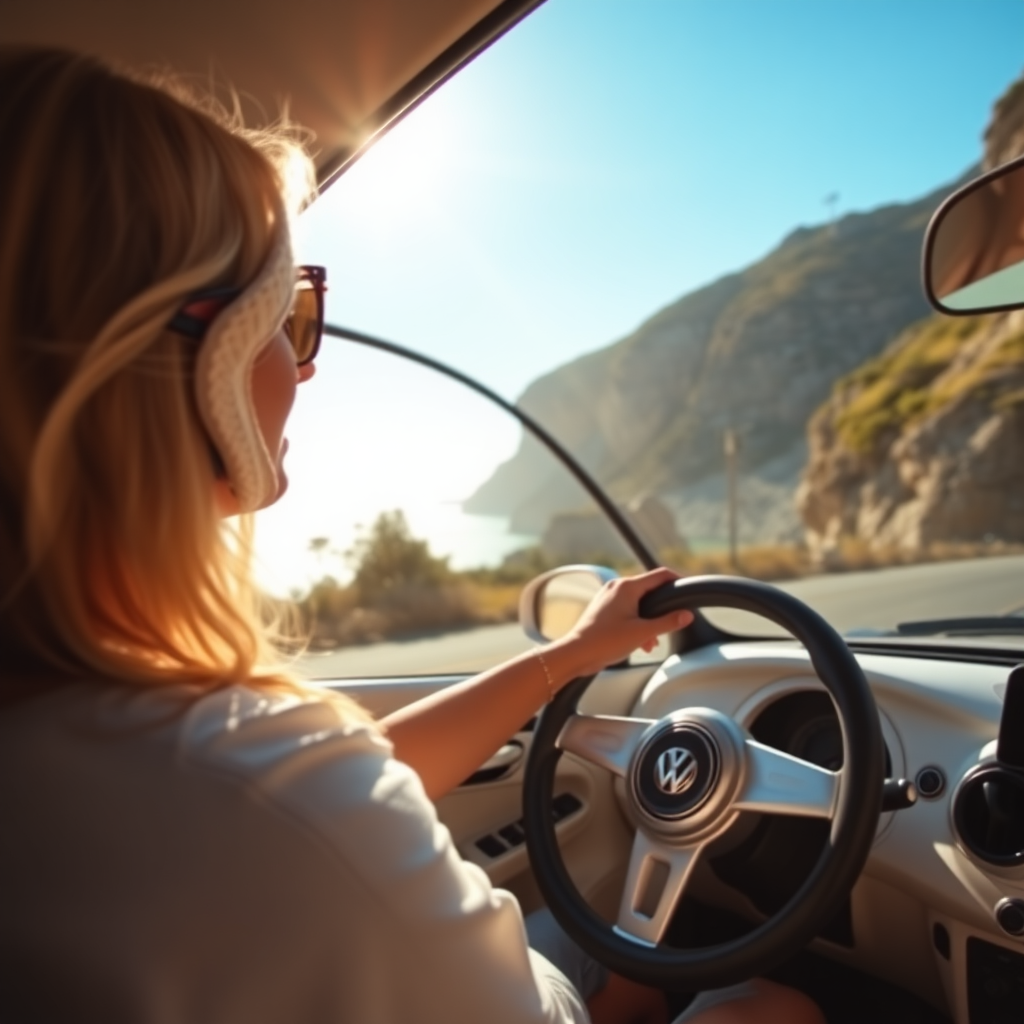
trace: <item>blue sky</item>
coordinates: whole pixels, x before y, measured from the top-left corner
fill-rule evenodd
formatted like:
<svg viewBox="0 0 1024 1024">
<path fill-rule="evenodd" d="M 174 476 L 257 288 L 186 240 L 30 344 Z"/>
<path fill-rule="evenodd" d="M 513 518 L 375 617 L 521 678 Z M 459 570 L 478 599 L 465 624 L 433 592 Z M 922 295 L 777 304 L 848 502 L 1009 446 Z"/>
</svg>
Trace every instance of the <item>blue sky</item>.
<svg viewBox="0 0 1024 1024">
<path fill-rule="evenodd" d="M 681 294 L 759 259 L 795 228 L 827 219 L 826 195 L 837 193 L 839 214 L 915 198 L 958 176 L 978 159 L 992 104 L 1024 67 L 1024 0 L 550 0 L 388 134 L 304 215 L 299 242 L 303 260 L 329 267 L 328 318 L 435 354 L 514 398 L 539 374 L 622 337 Z M 474 529 L 458 518 L 458 506 L 519 443 L 514 423 L 446 382 L 327 338 L 314 381 L 304 386 L 289 428 L 291 493 L 259 518 L 260 552 L 278 591 L 322 570 L 304 554 L 309 538 L 328 534 L 340 549 L 380 510 L 404 507 L 416 532 L 460 565 L 498 558 L 492 532 L 467 548 Z"/>
<path fill-rule="evenodd" d="M 550 0 L 417 110 L 329 192 L 310 214 L 308 252 L 332 270 L 331 318 L 443 355 L 512 396 L 543 371 L 626 334 L 650 314 L 688 290 L 759 258 L 795 227 L 826 218 L 825 196 L 837 192 L 839 213 L 915 197 L 960 174 L 980 156 L 980 138 L 994 100 L 1024 68 L 1024 1 L 1001 0 Z"/>
</svg>

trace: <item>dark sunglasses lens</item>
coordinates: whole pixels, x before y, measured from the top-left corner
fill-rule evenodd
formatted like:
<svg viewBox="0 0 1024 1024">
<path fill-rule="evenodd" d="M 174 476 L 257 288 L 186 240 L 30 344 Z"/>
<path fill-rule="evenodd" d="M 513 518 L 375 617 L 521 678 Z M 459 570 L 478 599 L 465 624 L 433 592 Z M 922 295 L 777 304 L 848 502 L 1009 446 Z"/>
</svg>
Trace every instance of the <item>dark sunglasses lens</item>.
<svg viewBox="0 0 1024 1024">
<path fill-rule="evenodd" d="M 297 291 L 294 309 L 286 324 L 286 330 L 294 348 L 296 361 L 300 365 L 308 362 L 315 357 L 318 348 L 320 335 L 319 304 L 315 288 L 300 286 Z"/>
</svg>

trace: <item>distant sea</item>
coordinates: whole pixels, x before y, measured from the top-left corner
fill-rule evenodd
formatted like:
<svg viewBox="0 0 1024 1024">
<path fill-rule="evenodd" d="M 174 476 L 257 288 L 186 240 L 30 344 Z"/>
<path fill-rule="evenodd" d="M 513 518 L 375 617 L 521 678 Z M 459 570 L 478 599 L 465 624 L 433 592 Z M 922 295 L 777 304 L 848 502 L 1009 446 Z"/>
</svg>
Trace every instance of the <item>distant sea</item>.
<svg viewBox="0 0 1024 1024">
<path fill-rule="evenodd" d="M 419 510 L 405 510 L 413 534 L 427 540 L 434 554 L 449 556 L 451 566 L 459 570 L 485 566 L 497 566 L 509 553 L 535 545 L 540 541 L 537 536 L 509 532 L 508 517 L 472 515 L 463 512 L 460 503 L 452 502 L 432 505 Z"/>
</svg>

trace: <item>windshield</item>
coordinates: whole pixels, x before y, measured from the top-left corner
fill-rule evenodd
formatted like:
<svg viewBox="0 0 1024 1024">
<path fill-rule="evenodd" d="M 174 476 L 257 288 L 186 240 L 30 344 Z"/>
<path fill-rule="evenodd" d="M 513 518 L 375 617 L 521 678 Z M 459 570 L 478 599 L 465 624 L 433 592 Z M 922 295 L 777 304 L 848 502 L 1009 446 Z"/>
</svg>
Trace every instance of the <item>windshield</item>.
<svg viewBox="0 0 1024 1024">
<path fill-rule="evenodd" d="M 1024 89 L 1019 87 L 1024 10 L 1016 0 L 908 0 L 898 5 L 699 0 L 679 4 L 551 0 L 430 98 L 381 140 L 304 215 L 300 229 L 301 259 L 329 267 L 328 321 L 410 345 L 473 375 L 532 414 L 576 455 L 623 507 L 661 559 L 687 573 L 733 572 L 779 583 L 813 605 L 843 632 L 890 632 L 911 621 L 1015 614 L 1024 604 L 1024 322 L 1017 313 L 950 320 L 929 312 L 920 285 L 920 242 L 930 214 L 959 182 L 1024 150 Z M 505 416 L 425 370 L 329 338 L 290 430 L 292 495 L 259 518 L 258 543 L 268 589 L 295 597 L 317 621 L 321 647 L 350 655 L 332 664 L 340 674 L 481 668 L 525 642 L 510 621 L 521 582 L 552 564 L 592 560 L 626 570 L 636 565 L 563 470 Z M 424 663 L 427 641 L 448 628 L 465 632 L 459 657 Z M 764 626 L 730 614 L 719 620 L 734 630 L 762 632 Z M 366 652 L 383 641 L 398 660 L 381 667 Z"/>
</svg>

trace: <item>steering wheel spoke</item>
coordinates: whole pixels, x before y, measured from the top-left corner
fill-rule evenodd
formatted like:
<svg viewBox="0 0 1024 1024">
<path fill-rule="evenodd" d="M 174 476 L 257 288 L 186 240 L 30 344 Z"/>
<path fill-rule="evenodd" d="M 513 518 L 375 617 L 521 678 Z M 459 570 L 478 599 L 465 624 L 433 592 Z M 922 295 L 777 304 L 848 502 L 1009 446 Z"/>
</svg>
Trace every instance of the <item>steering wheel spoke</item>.
<svg viewBox="0 0 1024 1024">
<path fill-rule="evenodd" d="M 839 787 L 840 774 L 771 748 L 748 738 L 745 743 L 746 775 L 745 783 L 733 803 L 735 809 L 809 817 L 830 818 L 834 815 Z"/>
<path fill-rule="evenodd" d="M 631 758 L 643 735 L 654 722 L 650 720 L 610 716 L 593 716 L 574 714 L 566 721 L 556 742 L 558 747 L 619 776 L 625 776 Z"/>
<path fill-rule="evenodd" d="M 635 836 L 615 930 L 621 936 L 643 946 L 654 947 L 660 942 L 689 880 L 701 849 L 700 845 L 680 847 L 668 845 L 638 829 Z"/>
</svg>

